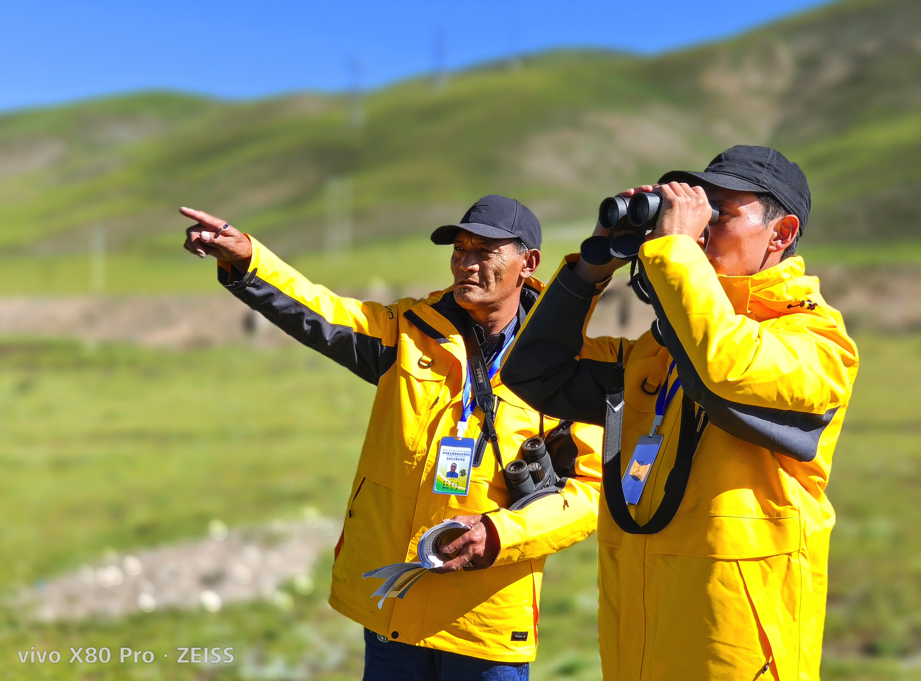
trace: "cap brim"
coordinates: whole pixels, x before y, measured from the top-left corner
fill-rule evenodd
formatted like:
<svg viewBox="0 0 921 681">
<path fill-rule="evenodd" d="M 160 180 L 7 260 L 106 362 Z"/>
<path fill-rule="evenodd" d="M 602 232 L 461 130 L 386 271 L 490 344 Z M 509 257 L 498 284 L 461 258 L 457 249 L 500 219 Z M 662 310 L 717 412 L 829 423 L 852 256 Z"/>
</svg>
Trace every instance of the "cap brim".
<svg viewBox="0 0 921 681">
<path fill-rule="evenodd" d="M 465 230 L 476 235 L 493 239 L 510 239 L 520 238 L 516 234 L 493 226 L 479 223 L 464 223 L 462 224 L 446 225 L 435 229 L 431 235 L 431 240 L 434 244 L 441 245 L 453 244 L 459 230 Z"/>
<path fill-rule="evenodd" d="M 725 189 L 757 193 L 767 193 L 768 191 L 765 187 L 747 180 L 731 175 L 713 172 L 671 171 L 662 176 L 659 181 L 659 185 L 674 181 L 692 183 L 701 181 Z"/>
</svg>

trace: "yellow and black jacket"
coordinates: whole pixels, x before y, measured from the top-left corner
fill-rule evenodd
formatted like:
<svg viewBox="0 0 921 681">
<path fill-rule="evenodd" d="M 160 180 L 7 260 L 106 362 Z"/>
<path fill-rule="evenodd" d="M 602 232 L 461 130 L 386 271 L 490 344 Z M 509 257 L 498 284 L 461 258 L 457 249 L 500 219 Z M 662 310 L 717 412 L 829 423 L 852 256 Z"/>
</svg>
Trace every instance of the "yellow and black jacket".
<svg viewBox="0 0 921 681">
<path fill-rule="evenodd" d="M 649 240 L 640 251 L 656 315 L 657 339 L 650 331 L 635 341 L 583 337 L 586 320 L 601 288 L 580 280 L 565 262 L 537 303 L 502 368 L 503 381 L 530 404 L 554 416 L 604 424 L 606 394 L 621 346 L 625 356 L 621 469 L 604 471 L 619 482 L 639 437 L 650 432 L 658 393 L 674 359 L 681 386 L 658 431 L 665 439 L 638 505 L 629 509 L 638 524 L 647 523 L 667 493 L 666 480 L 675 463 L 684 397 L 703 407 L 710 421 L 700 434 L 683 498 L 672 522 L 655 534 L 629 534 L 616 525 L 603 500 L 599 517 L 600 638 L 604 677 L 625 681 L 744 679 L 818 680 L 826 595 L 828 545 L 835 514 L 825 494 L 834 450 L 857 371 L 857 351 L 839 315 L 820 297 L 817 278 L 805 276 L 802 258 L 795 257 L 749 277 L 718 276 L 697 244 L 685 235 Z"/>
<path fill-rule="evenodd" d="M 554 456 L 554 467 L 568 478 L 560 493 L 546 496 L 515 512 L 509 511 L 510 498 L 491 448 L 481 436 L 482 414 L 478 409 L 468 424 L 467 437 L 478 438 L 480 462 L 474 469 L 467 497 L 436 494 L 431 490 L 440 438 L 453 435 L 462 412 L 461 393 L 468 366 L 462 333 L 466 313 L 454 300 L 451 289 L 432 293 L 426 300 L 402 299 L 390 306 L 340 297 L 304 278 L 253 238 L 253 254 L 248 272 L 241 276 L 222 262 L 218 278 L 232 293 L 299 341 L 339 363 L 378 387 L 336 554 L 330 604 L 340 612 L 373 631 L 399 641 L 500 662 L 532 661 L 536 652 L 539 594 L 545 557 L 591 535 L 596 529 L 601 469 L 601 428 L 577 423 L 556 430 L 564 437 Z M 496 563 L 488 570 L 425 575 L 401 600 L 387 598 L 381 610 L 371 595 L 381 582 L 361 579 L 364 572 L 389 564 L 415 560 L 418 539 L 427 529 L 454 515 L 489 513 L 502 543 Z M 491 383 L 498 402 L 496 417 L 500 448 L 505 463 L 517 457 L 521 442 L 539 432 L 541 416 L 502 385 L 498 374 Z M 525 310 L 531 308 L 543 285 L 533 278 L 526 283 L 521 300 Z M 557 420 L 545 419 L 548 431 L 559 425 Z"/>
</svg>

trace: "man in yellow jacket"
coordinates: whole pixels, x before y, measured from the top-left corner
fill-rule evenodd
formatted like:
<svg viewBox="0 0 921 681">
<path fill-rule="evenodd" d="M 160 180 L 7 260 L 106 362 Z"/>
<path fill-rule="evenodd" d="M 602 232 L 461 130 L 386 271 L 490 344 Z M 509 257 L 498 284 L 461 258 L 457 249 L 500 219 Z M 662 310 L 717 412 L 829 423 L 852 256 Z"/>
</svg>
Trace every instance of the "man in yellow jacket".
<svg viewBox="0 0 921 681">
<path fill-rule="evenodd" d="M 619 232 L 610 255 L 638 256 L 640 293 L 650 299 L 657 317 L 652 330 L 634 341 L 612 338 L 586 339 L 582 333 L 597 296 L 622 260 L 604 261 L 586 240 L 581 257 L 568 257 L 540 298 L 503 367 L 503 382 L 533 406 L 556 416 L 606 424 L 603 496 L 599 518 L 600 640 L 604 677 L 616 681 L 818 680 L 826 596 L 828 545 L 835 514 L 825 494 L 833 453 L 857 372 L 857 351 L 838 314 L 820 295 L 816 277 L 805 276 L 803 259 L 792 254 L 810 212 L 810 189 L 800 169 L 773 149 L 736 146 L 717 156 L 703 173 L 670 172 L 657 184 L 622 193 L 626 200 L 641 192 L 653 192 L 662 204 L 654 230 L 629 253 Z M 595 237 L 608 235 L 600 223 Z"/>
<path fill-rule="evenodd" d="M 502 385 L 497 368 L 543 287 L 532 275 L 540 260 L 541 230 L 535 215 L 515 200 L 493 195 L 481 198 L 458 224 L 437 228 L 431 241 L 451 245 L 454 285 L 423 300 L 403 299 L 388 305 L 339 297 L 303 277 L 255 239 L 206 213 L 184 208 L 180 212 L 198 222 L 187 230 L 185 249 L 202 257 L 210 254 L 219 260 L 218 278 L 230 292 L 301 342 L 327 356 L 378 387 L 336 554 L 330 605 L 366 628 L 365 679 L 515 680 L 528 678 L 528 664 L 536 654 L 540 586 L 545 557 L 591 535 L 596 530 L 601 468 L 601 428 L 543 417 Z M 383 566 L 416 560 L 417 544 L 424 531 L 452 517 L 472 528 L 443 550 L 457 556 L 426 574 L 398 599 L 371 599 L 380 581 L 362 579 L 362 574 Z M 514 511 L 502 466 L 517 458 L 523 441 L 544 434 L 560 482 Z M 483 386 L 470 375 L 465 337 L 478 345 L 487 384 L 494 394 L 491 429 L 479 405 Z M 457 493 L 444 493 L 458 486 L 436 485 L 438 469 L 448 470 L 449 460 L 441 461 L 442 447 L 467 441 L 470 447 L 459 454 L 452 448 L 452 462 L 460 455 L 465 483 Z"/>
</svg>

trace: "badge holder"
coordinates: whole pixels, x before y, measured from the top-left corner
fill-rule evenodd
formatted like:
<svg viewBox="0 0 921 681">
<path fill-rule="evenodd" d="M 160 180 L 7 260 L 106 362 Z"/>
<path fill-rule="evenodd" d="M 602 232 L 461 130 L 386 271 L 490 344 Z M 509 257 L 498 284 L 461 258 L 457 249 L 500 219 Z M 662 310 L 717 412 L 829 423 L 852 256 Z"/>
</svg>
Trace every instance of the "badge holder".
<svg viewBox="0 0 921 681">
<path fill-rule="evenodd" d="M 476 440 L 464 437 L 475 406 L 479 406 L 484 414 L 483 427 L 491 443 L 499 466 L 504 469 L 495 428 L 495 402 L 490 381 L 498 371 L 505 353 L 511 345 L 514 336 L 510 337 L 491 365 L 487 367 L 473 329 L 468 322 L 464 337 L 468 360 L 468 370 L 461 397 L 463 408 L 462 420 L 457 425 L 456 437 L 443 437 L 439 444 L 433 493 L 463 496 L 468 495 L 476 448 Z"/>
<path fill-rule="evenodd" d="M 456 437 L 443 437 L 440 442 L 435 467 L 435 479 L 433 485 L 433 493 L 461 496 L 465 496 L 469 493 L 470 480 L 472 476 L 473 461 L 476 445 L 475 439 L 464 437 L 467 424 L 466 419 L 458 423 Z"/>
<path fill-rule="evenodd" d="M 629 461 L 622 479 L 622 485 L 625 502 L 629 505 L 637 505 L 642 495 L 650 473 L 660 450 L 664 437 L 656 432 L 664 419 L 664 416 L 680 385 L 680 380 L 677 376 L 670 390 L 668 386 L 668 381 L 675 366 L 673 361 L 657 398 L 655 418 L 649 435 L 640 437 Z"/>
</svg>

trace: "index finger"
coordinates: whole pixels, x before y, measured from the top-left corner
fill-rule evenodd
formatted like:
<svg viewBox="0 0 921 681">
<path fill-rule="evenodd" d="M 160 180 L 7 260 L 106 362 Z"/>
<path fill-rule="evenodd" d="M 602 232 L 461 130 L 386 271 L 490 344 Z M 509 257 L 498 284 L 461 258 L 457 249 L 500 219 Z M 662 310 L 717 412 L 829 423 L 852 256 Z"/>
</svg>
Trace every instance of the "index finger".
<svg viewBox="0 0 921 681">
<path fill-rule="evenodd" d="M 216 230 L 222 227 L 225 223 L 225 221 L 209 214 L 205 212 L 185 207 L 180 207 L 180 213 L 196 221 L 204 226 L 210 227 Z"/>
<path fill-rule="evenodd" d="M 638 187 L 632 188 L 618 194 L 618 196 L 627 197 L 631 197 L 637 193 L 648 192 L 652 192 L 656 186 L 650 185 L 644 185 Z"/>
</svg>

